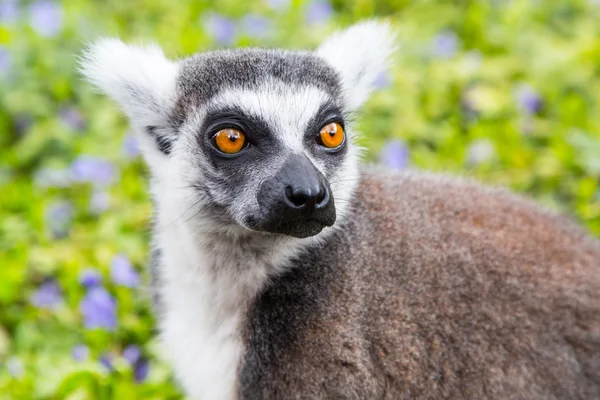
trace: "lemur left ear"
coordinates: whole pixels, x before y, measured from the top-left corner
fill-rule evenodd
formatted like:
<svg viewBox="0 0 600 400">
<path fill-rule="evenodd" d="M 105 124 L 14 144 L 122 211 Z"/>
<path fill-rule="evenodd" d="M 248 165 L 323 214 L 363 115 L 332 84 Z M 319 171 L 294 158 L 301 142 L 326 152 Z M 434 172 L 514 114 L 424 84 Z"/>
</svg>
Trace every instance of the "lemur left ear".
<svg viewBox="0 0 600 400">
<path fill-rule="evenodd" d="M 179 68 L 177 63 L 167 59 L 160 48 L 154 45 L 146 46 L 130 46 L 116 39 L 105 38 L 100 40 L 88 47 L 80 61 L 81 71 L 91 83 L 118 103 L 130 120 L 144 155 L 151 167 L 156 167 L 170 150 L 175 133 L 169 127 L 169 119 L 175 103 L 175 87 Z"/>
<path fill-rule="evenodd" d="M 374 88 L 376 80 L 380 74 L 385 73 L 389 66 L 391 54 L 396 50 L 394 44 L 396 36 L 389 23 L 371 20 L 356 24 L 342 31 L 335 33 L 324 41 L 315 52 L 331 65 L 340 74 L 347 104 L 353 110 L 357 109 L 368 97 Z"/>
</svg>

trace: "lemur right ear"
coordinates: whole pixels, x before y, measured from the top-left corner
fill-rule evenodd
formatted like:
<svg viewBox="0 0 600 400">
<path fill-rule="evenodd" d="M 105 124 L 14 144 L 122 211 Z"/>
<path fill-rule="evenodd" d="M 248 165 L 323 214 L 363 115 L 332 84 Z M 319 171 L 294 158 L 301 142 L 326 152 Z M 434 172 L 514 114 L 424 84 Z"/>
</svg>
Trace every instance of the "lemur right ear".
<svg viewBox="0 0 600 400">
<path fill-rule="evenodd" d="M 129 118 L 136 134 L 145 158 L 152 168 L 169 153 L 175 132 L 169 129 L 169 119 L 175 103 L 175 89 L 178 70 L 178 64 L 166 58 L 160 48 L 156 45 L 144 46 L 130 46 L 117 39 L 106 38 L 98 41 L 87 48 L 80 61 L 81 71 L 91 83 L 118 103 Z"/>
<path fill-rule="evenodd" d="M 396 35 L 389 23 L 372 20 L 358 23 L 327 38 L 317 49 L 316 53 L 338 72 L 341 78 L 346 103 L 353 110 L 357 109 L 368 97 L 374 88 L 377 77 L 388 69 L 391 55 L 395 49 L 395 41 Z"/>
</svg>

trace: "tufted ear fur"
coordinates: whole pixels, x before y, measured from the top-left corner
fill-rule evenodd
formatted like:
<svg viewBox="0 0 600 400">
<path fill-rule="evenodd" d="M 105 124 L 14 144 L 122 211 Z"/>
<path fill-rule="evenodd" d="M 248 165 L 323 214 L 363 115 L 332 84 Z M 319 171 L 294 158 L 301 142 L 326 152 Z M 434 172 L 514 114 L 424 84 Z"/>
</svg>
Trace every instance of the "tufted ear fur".
<svg viewBox="0 0 600 400">
<path fill-rule="evenodd" d="M 117 39 L 106 38 L 93 43 L 84 53 L 80 61 L 81 71 L 92 84 L 119 104 L 130 120 L 145 158 L 152 167 L 159 167 L 163 158 L 169 153 L 175 133 L 170 126 L 169 119 L 174 106 L 176 80 L 179 68 L 177 63 L 167 59 L 157 45 L 141 46 L 128 45 Z"/>
<path fill-rule="evenodd" d="M 389 23 L 371 20 L 356 24 L 342 31 L 335 33 L 324 41 L 315 52 L 337 70 L 341 77 L 347 104 L 353 110 L 359 108 L 368 97 L 374 88 L 375 81 L 380 74 L 385 73 L 389 66 L 389 59 L 395 48 L 394 43 L 396 36 Z"/>
</svg>

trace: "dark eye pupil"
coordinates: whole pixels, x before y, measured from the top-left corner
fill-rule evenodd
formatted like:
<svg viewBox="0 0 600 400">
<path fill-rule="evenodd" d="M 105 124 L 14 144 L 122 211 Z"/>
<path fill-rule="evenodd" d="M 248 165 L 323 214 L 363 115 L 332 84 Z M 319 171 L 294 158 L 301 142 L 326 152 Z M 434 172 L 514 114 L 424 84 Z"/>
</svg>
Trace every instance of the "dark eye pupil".
<svg viewBox="0 0 600 400">
<path fill-rule="evenodd" d="M 333 130 L 331 130 L 328 132 L 331 137 L 334 137 L 335 135 L 335 131 Z"/>
<path fill-rule="evenodd" d="M 236 137 L 238 136 L 230 135 L 229 134 L 229 139 L 232 143 L 236 142 L 238 138 Z"/>
</svg>

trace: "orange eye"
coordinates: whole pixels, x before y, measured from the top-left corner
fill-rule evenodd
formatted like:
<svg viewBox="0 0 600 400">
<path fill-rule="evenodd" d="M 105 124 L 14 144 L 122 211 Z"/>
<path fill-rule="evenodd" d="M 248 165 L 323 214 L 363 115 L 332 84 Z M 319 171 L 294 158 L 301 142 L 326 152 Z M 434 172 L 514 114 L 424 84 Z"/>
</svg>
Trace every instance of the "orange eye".
<svg viewBox="0 0 600 400">
<path fill-rule="evenodd" d="M 245 135 L 240 131 L 236 129 L 223 129 L 218 131 L 214 137 L 215 143 L 218 149 L 224 153 L 230 154 L 234 154 L 239 152 L 244 147 L 245 141 Z"/>
<path fill-rule="evenodd" d="M 333 122 L 322 127 L 319 134 L 321 142 L 325 147 L 330 148 L 336 148 L 340 146 L 344 141 L 345 137 L 345 133 L 341 125 L 337 122 Z"/>
</svg>

